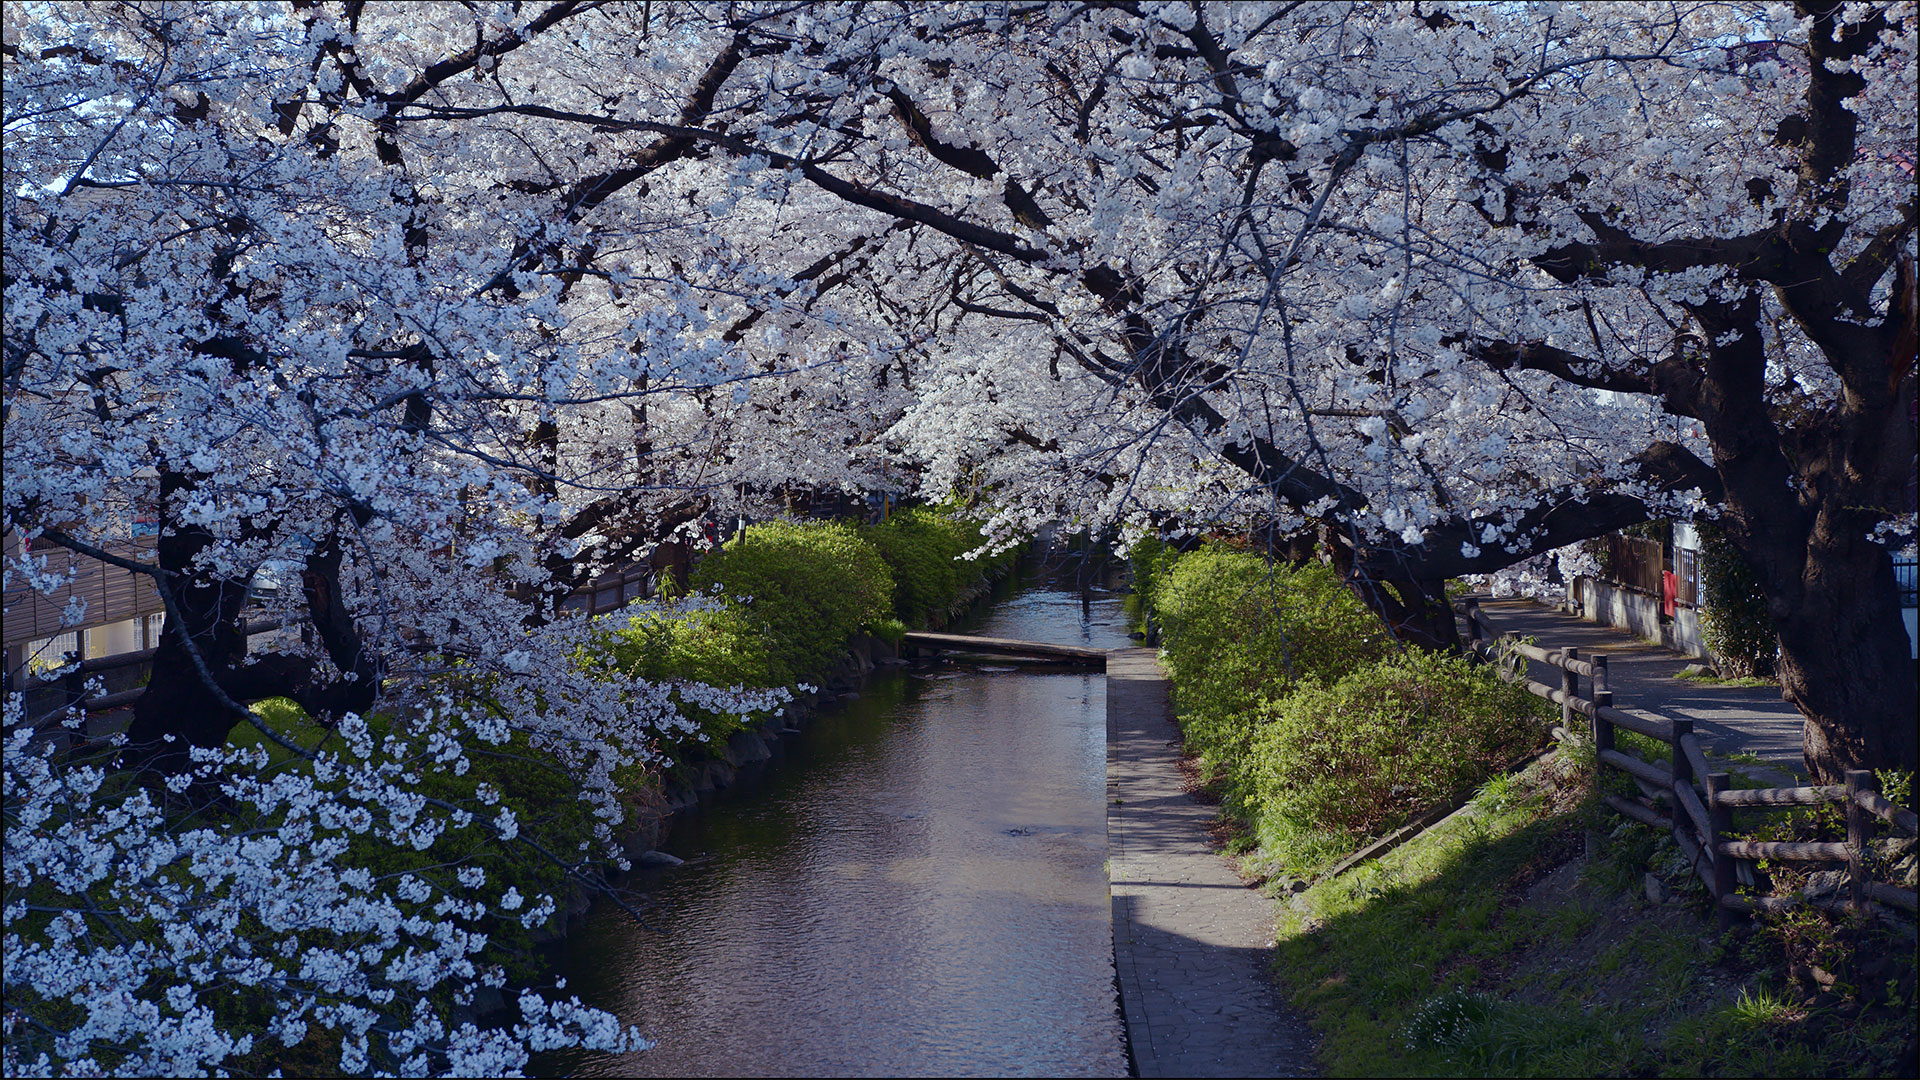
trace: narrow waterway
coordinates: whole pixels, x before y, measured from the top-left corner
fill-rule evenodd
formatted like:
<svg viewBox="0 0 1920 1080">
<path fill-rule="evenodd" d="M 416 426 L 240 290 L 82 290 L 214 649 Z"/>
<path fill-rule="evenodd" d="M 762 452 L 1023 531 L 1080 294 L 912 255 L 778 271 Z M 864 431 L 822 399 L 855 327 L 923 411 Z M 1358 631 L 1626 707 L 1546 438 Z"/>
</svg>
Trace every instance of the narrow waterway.
<svg viewBox="0 0 1920 1080">
<path fill-rule="evenodd" d="M 574 1073 L 599 1076 L 904 1075 L 1122 1076 L 1127 1067 L 1115 999 L 1106 858 L 1104 677 L 1097 673 L 1032 672 L 1005 665 L 953 664 L 878 675 L 840 711 L 819 717 L 763 780 L 728 793 L 682 820 L 663 845 L 688 865 L 649 874 L 644 895 L 651 931 L 603 904 L 569 939 L 564 967 L 571 991 L 638 1024 L 659 1045 L 642 1055 L 576 1056 L 559 1064 Z M 1119 600 L 1101 592 L 1085 607 L 1079 594 L 1036 587 L 1004 600 L 960 630 L 997 636 L 1108 648 L 1128 645 Z"/>
</svg>

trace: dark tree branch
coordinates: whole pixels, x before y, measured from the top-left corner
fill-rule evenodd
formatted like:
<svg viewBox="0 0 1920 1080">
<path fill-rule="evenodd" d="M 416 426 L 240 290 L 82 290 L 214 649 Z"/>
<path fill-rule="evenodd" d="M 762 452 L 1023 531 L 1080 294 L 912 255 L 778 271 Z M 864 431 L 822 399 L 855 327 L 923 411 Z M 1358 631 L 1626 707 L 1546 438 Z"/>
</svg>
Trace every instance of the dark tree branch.
<svg viewBox="0 0 1920 1080">
<path fill-rule="evenodd" d="M 1690 337 L 1683 337 L 1674 353 L 1641 370 L 1620 370 L 1601 361 L 1539 342 L 1475 341 L 1450 340 L 1446 343 L 1463 350 L 1467 356 L 1493 370 L 1534 370 L 1548 373 L 1572 384 L 1588 388 L 1660 397 L 1663 409 L 1671 414 L 1699 418 L 1699 369 L 1683 350 L 1699 343 Z"/>
</svg>

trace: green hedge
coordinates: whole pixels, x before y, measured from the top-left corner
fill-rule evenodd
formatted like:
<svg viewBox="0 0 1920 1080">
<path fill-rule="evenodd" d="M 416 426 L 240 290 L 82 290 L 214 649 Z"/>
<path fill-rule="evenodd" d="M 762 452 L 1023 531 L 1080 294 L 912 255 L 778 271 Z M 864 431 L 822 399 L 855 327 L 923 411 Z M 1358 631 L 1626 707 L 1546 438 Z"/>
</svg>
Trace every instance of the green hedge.
<svg viewBox="0 0 1920 1080">
<path fill-rule="evenodd" d="M 861 536 L 875 547 L 894 578 L 893 604 L 895 613 L 906 625 L 923 625 L 930 616 L 944 613 L 957 601 L 966 587 L 979 580 L 981 576 L 1010 562 L 1015 556 L 1010 552 L 963 561 L 962 556 L 984 546 L 986 541 L 977 525 L 930 506 L 895 512 L 883 523 L 862 529 Z"/>
<path fill-rule="evenodd" d="M 1199 753 L 1209 774 L 1226 778 L 1231 810 L 1248 811 L 1247 758 L 1258 723 L 1257 710 L 1264 701 L 1282 696 L 1298 681 L 1309 677 L 1333 682 L 1351 669 L 1395 650 L 1380 622 L 1340 583 L 1330 568 L 1316 563 L 1295 570 L 1272 564 L 1256 553 L 1213 545 L 1182 555 L 1155 582 L 1152 600 L 1164 657 L 1174 680 L 1174 698 L 1189 749 Z"/>
<path fill-rule="evenodd" d="M 648 613 L 630 618 L 626 625 L 604 638 L 599 655 L 623 673 L 657 682 L 691 681 L 717 687 L 768 688 L 779 684 L 773 679 L 765 635 L 739 605 L 724 605 L 714 609 Z M 718 713 L 700 706 L 676 692 L 674 701 L 684 716 L 698 724 L 698 730 L 660 748 L 671 760 L 681 760 L 694 745 L 712 752 L 757 717 Z"/>
<path fill-rule="evenodd" d="M 771 685 L 789 685 L 827 670 L 839 657 L 852 635 L 892 618 L 893 577 L 879 552 L 847 524 L 800 524 L 776 521 L 748 527 L 741 536 L 700 560 L 689 579 L 693 588 L 738 606 L 748 623 L 761 633 L 766 649 L 766 673 Z"/>
<path fill-rule="evenodd" d="M 1252 752 L 1257 826 L 1263 845 L 1276 853 L 1292 849 L 1298 859 L 1320 853 L 1330 840 L 1340 850 L 1399 825 L 1488 777 L 1544 739 L 1548 714 L 1543 704 L 1521 687 L 1500 680 L 1464 659 L 1409 649 L 1357 669 L 1332 683 L 1311 679 L 1261 709 L 1262 724 Z"/>
<path fill-rule="evenodd" d="M 845 523 L 770 522 L 753 526 L 697 563 L 689 585 L 711 604 L 638 614 L 605 634 L 579 661 L 587 668 L 602 665 L 654 681 L 687 681 L 722 687 L 767 688 L 789 686 L 823 674 L 839 662 L 851 637 L 863 632 L 897 643 L 907 626 L 893 615 L 896 606 L 917 624 L 929 611 L 943 611 L 981 574 L 1011 560 L 1011 554 L 962 563 L 958 557 L 985 544 L 977 526 L 930 508 L 902 511 L 883 525 L 859 529 Z M 680 760 L 696 750 L 713 751 L 758 717 L 714 713 L 682 697 L 679 708 L 699 729 L 660 747 L 669 759 Z"/>
<path fill-rule="evenodd" d="M 1531 696 L 1465 661 L 1401 648 L 1328 567 L 1317 563 L 1290 570 L 1255 553 L 1217 543 L 1179 556 L 1153 541 L 1134 550 L 1135 581 L 1160 628 L 1163 659 L 1172 677 L 1174 701 L 1188 750 L 1199 755 L 1207 778 L 1223 782 L 1226 811 L 1253 826 L 1267 860 L 1303 876 L 1352 850 L 1359 840 L 1400 823 L 1482 778 L 1541 740 L 1544 712 Z"/>
<path fill-rule="evenodd" d="M 1127 553 L 1132 581 L 1131 592 L 1126 601 L 1126 607 L 1136 630 L 1149 630 L 1159 589 L 1180 558 L 1180 551 L 1156 537 L 1149 535 L 1137 539 Z"/>
</svg>

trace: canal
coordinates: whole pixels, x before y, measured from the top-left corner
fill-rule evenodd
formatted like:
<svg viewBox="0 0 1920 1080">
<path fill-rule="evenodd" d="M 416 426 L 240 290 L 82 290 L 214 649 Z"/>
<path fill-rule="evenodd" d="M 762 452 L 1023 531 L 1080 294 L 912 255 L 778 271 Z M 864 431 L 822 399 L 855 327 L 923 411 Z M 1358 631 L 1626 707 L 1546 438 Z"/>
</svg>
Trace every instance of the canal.
<svg viewBox="0 0 1920 1080">
<path fill-rule="evenodd" d="M 573 1073 L 598 1076 L 917 1075 L 1124 1076 L 1127 1064 L 1115 995 L 1106 854 L 1104 677 L 1097 673 L 1022 670 L 1012 664 L 953 664 L 897 669 L 872 677 L 856 698 L 816 718 L 761 781 L 738 786 L 681 818 L 662 846 L 687 864 L 637 876 L 650 930 L 603 904 L 568 939 L 562 967 L 573 993 L 638 1025 L 659 1045 L 634 1056 L 573 1055 L 555 1064 Z M 1119 598 L 1036 586 L 999 601 L 956 631 L 1111 649 L 1129 644 Z"/>
</svg>

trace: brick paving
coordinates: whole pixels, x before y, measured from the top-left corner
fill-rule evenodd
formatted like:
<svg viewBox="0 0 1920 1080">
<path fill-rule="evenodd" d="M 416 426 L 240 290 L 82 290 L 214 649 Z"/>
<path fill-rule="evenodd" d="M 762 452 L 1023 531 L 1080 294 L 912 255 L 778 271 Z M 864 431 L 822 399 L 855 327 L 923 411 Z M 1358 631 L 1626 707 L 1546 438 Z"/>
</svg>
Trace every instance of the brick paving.
<svg viewBox="0 0 1920 1080">
<path fill-rule="evenodd" d="M 1268 969 L 1274 940 L 1274 903 L 1242 882 L 1217 853 L 1207 832 L 1216 810 L 1187 796 L 1178 769 L 1180 736 L 1172 721 L 1166 680 L 1152 648 L 1112 650 L 1107 667 L 1108 749 L 1108 829 L 1115 957 L 1126 1026 L 1138 1076 L 1260 1077 L 1308 1075 L 1313 1069 L 1312 1040 L 1304 1022 L 1285 1008 Z"/>
</svg>

